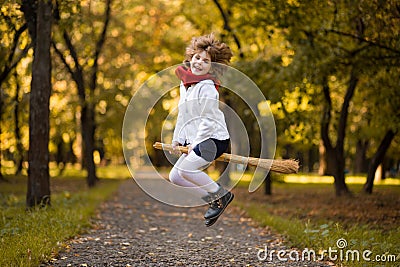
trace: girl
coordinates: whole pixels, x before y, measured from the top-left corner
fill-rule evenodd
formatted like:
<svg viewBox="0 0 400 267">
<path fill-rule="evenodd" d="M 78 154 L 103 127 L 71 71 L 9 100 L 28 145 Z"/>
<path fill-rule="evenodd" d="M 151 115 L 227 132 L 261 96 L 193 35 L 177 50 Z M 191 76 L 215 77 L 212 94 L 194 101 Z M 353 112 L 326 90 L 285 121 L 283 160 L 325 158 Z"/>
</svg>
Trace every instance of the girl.
<svg viewBox="0 0 400 267">
<path fill-rule="evenodd" d="M 181 81 L 180 88 L 180 97 L 178 109 L 178 116 L 173 136 L 172 145 L 176 155 L 180 152 L 175 148 L 179 145 L 188 146 L 188 154 L 182 154 L 170 172 L 169 178 L 172 183 L 182 186 L 194 188 L 198 195 L 210 205 L 204 216 L 206 227 L 214 224 L 234 197 L 234 195 L 212 180 L 202 169 L 207 167 L 211 162 L 225 152 L 229 145 L 229 135 L 223 114 L 219 107 L 218 79 L 223 73 L 232 56 L 231 49 L 225 44 L 215 39 L 214 35 L 210 34 L 192 39 L 191 43 L 186 49 L 184 64 L 176 69 L 176 74 Z"/>
</svg>

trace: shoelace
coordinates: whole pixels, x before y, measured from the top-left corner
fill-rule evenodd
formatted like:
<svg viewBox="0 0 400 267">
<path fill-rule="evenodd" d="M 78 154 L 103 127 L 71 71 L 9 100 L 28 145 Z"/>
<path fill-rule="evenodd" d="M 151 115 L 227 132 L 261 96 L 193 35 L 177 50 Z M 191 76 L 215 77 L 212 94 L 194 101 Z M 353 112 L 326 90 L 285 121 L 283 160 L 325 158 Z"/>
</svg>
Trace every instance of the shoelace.
<svg viewBox="0 0 400 267">
<path fill-rule="evenodd" d="M 210 208 L 214 209 L 218 209 L 222 206 L 221 205 L 219 200 L 216 200 L 212 201 L 210 204 L 209 202 Z"/>
</svg>

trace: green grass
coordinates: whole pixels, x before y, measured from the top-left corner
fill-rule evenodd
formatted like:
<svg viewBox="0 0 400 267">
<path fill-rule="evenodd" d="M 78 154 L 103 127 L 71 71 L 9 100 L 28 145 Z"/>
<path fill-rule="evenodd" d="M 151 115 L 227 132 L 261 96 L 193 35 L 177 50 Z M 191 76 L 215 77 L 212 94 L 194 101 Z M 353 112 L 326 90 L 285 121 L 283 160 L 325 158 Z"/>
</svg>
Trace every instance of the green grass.
<svg viewBox="0 0 400 267">
<path fill-rule="evenodd" d="M 10 183 L 1 183 L 0 192 L 0 266 L 37 266 L 42 262 L 49 260 L 58 250 L 62 248 L 64 241 L 85 231 L 91 227 L 90 221 L 99 205 L 112 194 L 116 191 L 121 180 L 113 179 L 103 179 L 97 184 L 95 188 L 89 189 L 84 186 L 85 182 L 83 178 L 82 173 L 78 172 L 75 176 L 69 176 L 72 174 L 67 172 L 68 178 L 62 177 L 51 178 L 51 183 L 57 188 L 52 190 L 51 201 L 51 207 L 39 208 L 27 211 L 25 205 L 26 177 L 7 177 Z"/>
<path fill-rule="evenodd" d="M 299 248 L 301 252 L 307 249 L 315 251 L 318 260 L 322 254 L 326 260 L 330 260 L 328 252 L 323 253 L 322 251 L 332 249 L 338 251 L 331 254 L 333 258 L 336 254 L 337 260 L 334 262 L 348 266 L 369 266 L 373 267 L 384 266 L 399 266 L 400 258 L 398 245 L 400 241 L 399 231 L 400 227 L 396 230 L 383 233 L 379 230 L 372 230 L 365 226 L 356 225 L 349 229 L 343 229 L 339 223 L 330 222 L 319 225 L 311 222 L 306 223 L 297 219 L 288 219 L 278 216 L 269 214 L 260 203 L 251 203 L 245 207 L 241 204 L 237 204 L 243 209 L 245 209 L 248 215 L 263 226 L 269 226 L 279 233 L 286 237 L 289 242 L 289 246 Z M 383 256 L 392 258 L 381 265 L 376 262 L 372 262 L 376 256 Z M 342 249 L 337 248 L 337 243 L 339 239 L 345 239 L 348 245 Z M 363 260 L 362 252 L 369 250 L 373 253 L 367 255 L 371 262 Z M 359 256 L 360 260 L 350 254 L 352 250 L 356 250 L 360 253 Z"/>
<path fill-rule="evenodd" d="M 291 194 L 304 194 L 304 192 L 315 192 L 325 190 L 331 185 L 333 192 L 333 185 L 319 184 L 274 184 L 273 188 L 280 191 L 280 195 L 273 198 L 266 198 L 264 202 L 259 198 L 246 198 L 246 200 L 241 202 L 239 197 L 237 201 L 233 202 L 247 213 L 253 219 L 263 226 L 268 226 L 284 236 L 290 247 L 297 248 L 303 251 L 307 248 L 316 252 L 317 259 L 323 252 L 323 250 L 338 250 L 331 255 L 337 255 L 337 260 L 333 261 L 339 266 L 359 267 L 400 266 L 400 252 L 399 248 L 400 240 L 400 227 L 398 223 L 393 222 L 391 227 L 381 227 L 364 223 L 362 221 L 348 221 L 343 225 L 340 218 L 336 219 L 331 219 L 321 218 L 310 220 L 305 213 L 303 218 L 289 215 L 298 214 L 300 211 L 290 210 L 291 203 L 289 198 Z M 391 189 L 391 194 L 395 194 L 400 191 L 398 187 L 380 185 L 375 189 L 383 195 Z M 347 243 L 346 247 L 342 249 L 338 249 L 337 242 L 341 239 L 345 239 Z M 368 249 L 372 253 L 367 255 L 372 261 L 365 261 L 362 256 L 363 252 L 368 253 Z M 386 262 L 379 262 L 375 261 L 375 256 L 383 258 L 386 257 Z M 241 182 L 238 186 L 244 190 L 249 184 L 245 182 Z M 277 198 L 287 198 L 287 202 L 278 203 Z M 349 185 L 352 190 L 357 190 L 361 186 L 355 185 Z M 358 251 L 360 259 L 358 261 L 356 255 L 352 255 L 354 250 Z M 329 260 L 328 252 L 324 252 L 325 260 Z M 282 215 L 275 211 L 278 209 L 283 209 Z M 268 199 L 277 201 L 274 203 L 269 203 Z M 323 194 L 319 193 L 323 199 Z M 308 201 L 307 197 L 303 201 Z"/>
</svg>

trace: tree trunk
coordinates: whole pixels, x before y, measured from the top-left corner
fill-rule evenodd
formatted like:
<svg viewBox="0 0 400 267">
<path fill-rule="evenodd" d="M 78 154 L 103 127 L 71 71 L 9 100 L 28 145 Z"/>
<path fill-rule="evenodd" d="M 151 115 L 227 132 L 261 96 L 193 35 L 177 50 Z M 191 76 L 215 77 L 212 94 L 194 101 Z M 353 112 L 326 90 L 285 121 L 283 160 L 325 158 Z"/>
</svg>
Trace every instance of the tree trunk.
<svg viewBox="0 0 400 267">
<path fill-rule="evenodd" d="M 356 76 L 354 67 L 351 72 L 350 77 L 344 99 L 340 114 L 338 127 L 337 132 L 337 137 L 336 146 L 334 150 L 336 157 L 336 161 L 337 165 L 336 168 L 336 172 L 334 173 L 336 194 L 338 196 L 349 194 L 351 194 L 345 182 L 345 160 L 344 149 L 345 135 L 347 123 L 347 119 L 349 110 L 350 103 L 355 91 L 358 81 L 358 77 Z"/>
<path fill-rule="evenodd" d="M 96 171 L 96 167 L 94 161 L 93 155 L 94 149 L 94 111 L 91 105 L 87 104 L 83 107 L 81 116 L 82 136 L 83 141 L 84 145 L 84 161 L 87 172 L 88 172 L 87 181 L 88 186 L 91 187 L 95 186 L 97 180 Z"/>
<path fill-rule="evenodd" d="M 389 129 L 385 135 L 378 148 L 376 152 L 373 156 L 370 162 L 368 170 L 367 179 L 366 183 L 364 185 L 363 189 L 365 193 L 372 194 L 373 186 L 375 175 L 376 170 L 378 167 L 383 161 L 385 155 L 390 145 L 396 134 L 397 133 Z"/>
<path fill-rule="evenodd" d="M 265 184 L 264 191 L 265 195 L 272 195 L 272 183 L 271 174 L 269 171 L 264 182 Z"/>
<path fill-rule="evenodd" d="M 335 190 L 336 196 L 350 195 L 351 193 L 345 181 L 345 158 L 343 152 L 338 151 L 334 151 L 337 150 L 337 149 L 334 150 L 332 157 L 336 159 L 333 161 L 335 164 L 333 171 Z"/>
<path fill-rule="evenodd" d="M 312 173 L 314 170 L 314 166 L 316 158 L 316 148 L 317 147 L 313 146 L 308 150 L 308 167 L 307 171 L 310 173 Z"/>
<path fill-rule="evenodd" d="M 77 86 L 82 109 L 81 114 L 81 124 L 83 144 L 83 162 L 88 172 L 87 181 L 89 187 L 94 186 L 97 180 L 96 171 L 96 167 L 93 156 L 95 141 L 94 132 L 95 134 L 95 113 L 93 101 L 93 97 L 97 82 L 98 62 L 101 51 L 104 45 L 111 16 L 111 0 L 106 0 L 106 6 L 105 19 L 102 31 L 100 37 L 96 43 L 93 60 L 94 63 L 91 72 L 88 88 L 86 87 L 83 69 L 79 62 L 78 55 L 69 35 L 65 30 L 63 33 L 63 37 L 66 44 L 73 59 L 75 66 L 73 67 L 65 60 L 63 53 L 57 47 L 53 41 L 53 47 L 70 73 Z M 56 11 L 58 14 L 58 3 L 56 0 Z M 89 89 L 90 93 L 89 95 L 86 93 L 86 89 Z"/>
<path fill-rule="evenodd" d="M 21 173 L 24 157 L 24 153 L 22 144 L 20 131 L 19 124 L 19 107 L 20 103 L 19 98 L 19 92 L 20 88 L 19 83 L 17 79 L 18 78 L 16 74 L 15 73 L 16 85 L 16 92 L 14 100 L 15 105 L 14 110 L 14 118 L 15 128 L 14 132 L 16 141 L 16 161 L 15 163 L 17 167 L 16 170 L 15 175 L 19 175 Z"/>
<path fill-rule="evenodd" d="M 0 86 L 0 123 L 1 121 L 2 120 L 3 106 L 3 91 L 1 87 L 1 84 Z M 2 154 L 1 147 L 0 145 L 0 181 L 6 181 L 6 180 L 3 176 L 1 170 L 2 163 L 1 161 L 2 159 L 1 152 Z M 1 137 L 2 129 L 2 123 L 1 123 L 0 124 L 0 135 Z"/>
<path fill-rule="evenodd" d="M 376 169 L 374 177 L 374 182 L 375 180 L 379 182 L 383 180 L 381 179 L 384 179 L 384 172 L 382 164 L 378 165 L 377 169 Z"/>
<path fill-rule="evenodd" d="M 218 0 L 214 0 L 214 2 L 220 12 L 222 18 L 224 22 L 224 30 L 228 31 L 232 36 L 236 44 L 239 51 L 239 56 L 242 60 L 244 58 L 244 54 L 242 50 L 240 41 L 236 34 L 236 31 L 232 29 L 231 25 L 230 27 L 229 19 L 227 14 L 228 13 L 224 11 L 221 5 Z"/>
<path fill-rule="evenodd" d="M 230 166 L 225 162 L 215 162 L 216 166 L 216 169 L 219 171 L 220 175 L 218 182 L 219 183 L 223 186 L 227 187 L 229 186 L 231 181 L 230 176 Z"/>
<path fill-rule="evenodd" d="M 334 176 L 336 172 L 337 166 L 336 152 L 335 152 L 333 148 L 331 152 L 326 152 L 326 166 L 325 175 L 332 176 Z"/>
<path fill-rule="evenodd" d="M 85 87 L 85 83 L 83 70 L 79 63 L 77 52 L 71 41 L 70 35 L 64 30 L 63 37 L 75 63 L 75 70 L 70 66 L 65 59 L 62 53 L 53 42 L 53 47 L 67 68 L 76 84 L 81 105 L 81 110 L 80 121 L 82 141 L 82 165 L 87 171 L 87 183 L 89 187 L 94 187 L 97 180 L 96 169 L 93 156 L 94 148 L 94 109 L 91 103 L 91 100 L 87 100 L 87 96 Z"/>
<path fill-rule="evenodd" d="M 331 122 L 331 118 L 332 102 L 330 95 L 330 89 L 328 83 L 328 77 L 324 77 L 323 86 L 323 93 L 325 100 L 325 104 L 323 107 L 321 122 L 321 132 L 320 155 L 320 171 L 319 171 L 321 175 L 333 175 L 336 164 L 336 158 L 334 155 L 334 148 L 331 142 L 329 135 L 329 126 Z"/>
<path fill-rule="evenodd" d="M 366 173 L 367 171 L 367 163 L 366 165 L 367 160 L 366 155 L 369 143 L 370 142 L 366 141 L 358 140 L 356 146 L 356 151 L 354 163 L 354 167 L 353 172 L 356 173 Z"/>
<path fill-rule="evenodd" d="M 319 146 L 319 165 L 318 174 L 321 175 L 326 175 L 327 169 L 326 151 L 324 144 L 321 138 Z"/>
<path fill-rule="evenodd" d="M 347 90 L 345 94 L 343 104 L 341 109 L 337 131 L 337 136 L 336 145 L 333 147 L 329 134 L 329 128 L 331 120 L 332 101 L 330 95 L 330 89 L 328 83 L 328 77 L 324 77 L 323 84 L 323 94 L 326 101 L 323 111 L 323 115 L 321 121 L 321 138 L 326 149 L 327 163 L 327 171 L 334 176 L 334 182 L 336 195 L 339 196 L 350 194 L 350 192 L 345 182 L 345 165 L 344 144 L 348 113 L 350 102 L 354 94 L 358 80 L 354 68 L 351 72 Z"/>
<path fill-rule="evenodd" d="M 36 7 L 36 29 L 37 36 L 31 37 L 35 40 L 34 57 L 32 67 L 32 75 L 30 99 L 29 140 L 30 140 L 29 159 L 28 186 L 26 203 L 29 208 L 38 205 L 50 205 L 49 157 L 49 152 L 48 148 L 49 140 L 49 103 L 51 91 L 51 62 L 50 53 L 51 35 L 52 13 L 52 1 L 23 1 L 31 7 Z M 28 21 L 32 21 L 31 15 L 35 16 L 35 13 L 24 13 Z"/>
<path fill-rule="evenodd" d="M 224 114 L 227 125 L 228 130 L 230 134 L 230 145 L 226 152 L 231 153 L 233 149 L 233 151 L 239 151 L 240 147 L 240 143 L 239 136 L 235 132 L 238 126 L 233 113 L 230 107 L 231 103 L 228 92 L 224 89 L 220 94 L 220 101 L 225 105 L 220 105 L 220 109 Z M 216 162 L 216 167 L 221 174 L 218 180 L 219 183 L 224 186 L 229 186 L 231 183 L 230 173 L 234 165 L 223 162 Z"/>
</svg>

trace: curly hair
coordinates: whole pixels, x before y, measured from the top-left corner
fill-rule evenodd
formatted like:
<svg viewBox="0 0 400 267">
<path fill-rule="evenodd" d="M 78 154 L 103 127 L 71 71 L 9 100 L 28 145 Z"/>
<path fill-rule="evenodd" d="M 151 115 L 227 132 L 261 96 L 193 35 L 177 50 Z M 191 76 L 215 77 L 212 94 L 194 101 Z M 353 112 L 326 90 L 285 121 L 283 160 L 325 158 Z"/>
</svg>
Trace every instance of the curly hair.
<svg viewBox="0 0 400 267">
<path fill-rule="evenodd" d="M 233 54 L 230 48 L 227 44 L 223 43 L 216 39 L 213 33 L 212 34 L 192 38 L 191 44 L 186 48 L 185 58 L 184 62 L 187 66 L 194 55 L 203 51 L 205 51 L 209 54 L 211 58 L 211 62 L 219 63 L 224 65 L 228 65 L 233 55 Z M 219 65 L 220 64 L 215 64 L 214 69 L 217 75 L 222 75 L 224 70 L 223 66 Z"/>
</svg>

